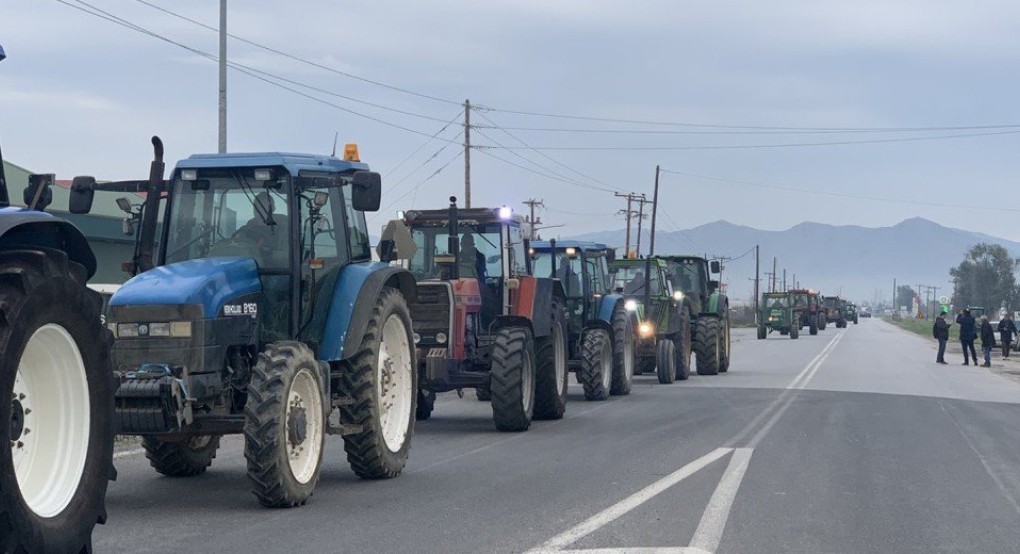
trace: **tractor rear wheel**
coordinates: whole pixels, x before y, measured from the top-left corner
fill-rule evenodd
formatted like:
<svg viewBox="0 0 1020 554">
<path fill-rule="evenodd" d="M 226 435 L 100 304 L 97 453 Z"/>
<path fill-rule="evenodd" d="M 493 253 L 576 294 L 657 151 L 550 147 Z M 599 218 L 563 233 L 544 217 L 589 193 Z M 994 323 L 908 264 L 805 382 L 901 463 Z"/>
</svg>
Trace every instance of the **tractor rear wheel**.
<svg viewBox="0 0 1020 554">
<path fill-rule="evenodd" d="M 417 409 L 418 387 L 410 314 L 404 297 L 396 288 L 384 287 L 375 305 L 360 346 L 351 361 L 351 370 L 342 375 L 339 386 L 342 394 L 353 401 L 340 407 L 342 423 L 361 427 L 361 432 L 343 436 L 348 463 L 360 478 L 379 479 L 396 477 L 403 469 L 408 458 Z"/>
<path fill-rule="evenodd" d="M 610 321 L 613 331 L 613 373 L 611 391 L 611 395 L 626 395 L 631 392 L 633 377 L 636 371 L 636 365 L 634 340 L 634 330 L 629 312 L 628 313 L 621 302 L 614 311 Z"/>
<path fill-rule="evenodd" d="M 730 322 L 727 314 L 721 321 L 719 333 L 720 341 L 720 358 L 719 373 L 727 373 L 730 365 L 731 346 Z"/>
<path fill-rule="evenodd" d="M 676 363 L 677 359 L 675 345 L 674 341 L 669 339 L 663 339 L 658 341 L 656 348 L 656 370 L 659 383 L 664 384 L 670 384 L 674 382 L 676 371 Z"/>
<path fill-rule="evenodd" d="M 182 441 L 168 442 L 161 440 L 157 437 L 147 436 L 143 438 L 142 444 L 150 464 L 158 473 L 172 477 L 186 477 L 195 476 L 205 472 L 215 457 L 220 441 L 220 435 L 202 435 L 190 437 Z"/>
<path fill-rule="evenodd" d="M 674 347 L 676 359 L 675 364 L 675 379 L 680 381 L 689 379 L 691 367 L 692 342 L 690 320 L 690 313 L 686 309 L 682 309 L 679 319 L 679 326 L 680 330 L 674 338 Z"/>
<path fill-rule="evenodd" d="M 763 340 L 767 338 L 767 328 L 763 325 L 759 325 L 757 329 L 757 339 L 759 340 Z"/>
<path fill-rule="evenodd" d="M 817 317 L 817 326 L 818 330 L 824 331 L 828 325 L 827 318 L 824 314 L 819 314 Z"/>
<path fill-rule="evenodd" d="M 245 457 L 253 493 L 262 505 L 276 508 L 303 505 L 312 494 L 318 481 L 324 447 L 326 420 L 322 374 L 313 351 L 304 343 L 289 341 L 268 344 L 253 369 L 245 409 Z"/>
<path fill-rule="evenodd" d="M 490 391 L 492 398 L 493 419 L 497 430 L 511 432 L 526 431 L 530 426 L 534 411 L 535 383 L 535 363 L 534 341 L 530 331 L 523 327 L 503 327 L 496 332 L 491 356 L 491 382 Z"/>
<path fill-rule="evenodd" d="M 553 319 L 552 329 L 549 335 L 536 341 L 536 382 L 534 420 L 552 420 L 561 419 L 565 412 L 569 373 L 567 358 L 567 345 L 566 326 L 558 300 L 554 300 L 552 307 Z"/>
<path fill-rule="evenodd" d="M 85 287 L 86 270 L 80 265 L 69 261 L 65 252 L 46 249 L 25 249 L 0 252 L 0 465 L 0 552 L 90 552 L 93 526 L 106 521 L 105 498 L 108 482 L 116 476 L 112 463 L 114 439 L 114 381 L 109 357 L 110 335 L 100 324 L 101 297 Z"/>
<path fill-rule="evenodd" d="M 695 339 L 695 344 L 697 360 L 697 374 L 702 375 L 717 375 L 719 371 L 721 358 L 720 337 L 720 327 L 718 318 L 708 315 L 703 315 L 697 320 Z"/>
<path fill-rule="evenodd" d="M 818 322 L 819 318 L 817 315 L 809 316 L 809 335 L 817 335 L 819 330 L 819 324 Z M 824 325 L 822 328 L 824 329 Z"/>
<path fill-rule="evenodd" d="M 427 420 L 430 418 L 433 411 L 436 398 L 436 393 L 431 391 L 427 391 L 419 389 L 417 396 L 417 402 L 415 415 L 415 419 L 419 421 Z"/>
<path fill-rule="evenodd" d="M 584 336 L 582 347 L 581 366 L 578 373 L 584 392 L 586 400 L 600 401 L 605 400 L 610 396 L 613 371 L 613 352 L 610 336 L 606 330 L 599 328 L 592 328 Z"/>
<path fill-rule="evenodd" d="M 790 327 L 790 330 L 789 335 L 791 339 L 797 339 L 799 336 L 799 325 L 800 324 L 796 323 Z"/>
</svg>

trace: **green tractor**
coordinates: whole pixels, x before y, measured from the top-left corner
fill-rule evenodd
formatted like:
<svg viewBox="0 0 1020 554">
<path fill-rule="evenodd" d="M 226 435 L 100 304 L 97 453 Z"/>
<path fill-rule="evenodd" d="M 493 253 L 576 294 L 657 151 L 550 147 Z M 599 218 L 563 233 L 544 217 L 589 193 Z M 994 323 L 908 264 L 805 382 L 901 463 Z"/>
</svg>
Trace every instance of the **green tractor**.
<svg viewBox="0 0 1020 554">
<path fill-rule="evenodd" d="M 668 384 L 678 380 L 685 380 L 689 377 L 692 344 L 691 333 L 690 309 L 685 308 L 683 291 L 673 291 L 666 260 L 657 258 L 615 260 L 610 266 L 614 291 L 625 295 L 625 309 L 636 314 L 639 323 L 635 347 L 636 359 L 634 374 L 640 374 L 655 368 L 660 383 Z"/>
<path fill-rule="evenodd" d="M 667 261 L 670 279 L 674 290 L 682 293 L 682 299 L 689 312 L 694 351 L 697 357 L 697 374 L 702 375 L 715 375 L 721 372 L 727 372 L 730 364 L 731 340 L 730 334 L 729 305 L 727 296 L 719 291 L 719 281 L 711 279 L 710 275 L 720 273 L 720 265 L 718 261 L 710 261 L 703 257 L 690 255 L 667 255 L 659 257 Z"/>
<path fill-rule="evenodd" d="M 810 335 L 817 335 L 819 330 L 824 330 L 826 326 L 826 315 L 818 293 L 809 289 L 793 289 L 788 291 L 793 304 L 793 309 L 799 316 L 799 328 L 808 327 Z"/>
<path fill-rule="evenodd" d="M 762 295 L 757 334 L 758 340 L 764 340 L 770 332 L 778 332 L 782 335 L 788 335 L 792 339 L 799 338 L 800 320 L 800 312 L 794 311 L 792 299 L 790 294 L 781 292 L 767 292 Z"/>
<path fill-rule="evenodd" d="M 847 324 L 847 320 L 845 316 L 846 306 L 847 302 L 838 296 L 822 296 L 824 308 L 825 319 L 827 323 L 834 323 L 837 328 L 845 328 Z"/>
<path fill-rule="evenodd" d="M 847 322 L 852 321 L 856 326 L 858 323 L 859 317 L 857 304 L 852 303 L 847 301 L 844 305 L 844 318 Z"/>
</svg>

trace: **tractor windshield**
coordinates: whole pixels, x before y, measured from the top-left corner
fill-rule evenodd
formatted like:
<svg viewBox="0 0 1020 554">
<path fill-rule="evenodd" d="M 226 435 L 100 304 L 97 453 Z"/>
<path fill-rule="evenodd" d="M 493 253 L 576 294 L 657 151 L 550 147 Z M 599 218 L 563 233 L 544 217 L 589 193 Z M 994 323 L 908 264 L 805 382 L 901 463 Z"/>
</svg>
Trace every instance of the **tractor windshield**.
<svg viewBox="0 0 1020 554">
<path fill-rule="evenodd" d="M 493 282 L 502 277 L 501 224 L 460 225 L 459 232 L 460 252 L 458 258 L 458 276 L 463 277 L 474 277 L 483 282 Z M 448 248 L 449 233 L 446 226 L 419 226 L 411 229 L 412 236 L 418 248 L 414 256 L 410 261 L 409 268 L 417 280 L 439 278 L 442 272 L 436 256 L 449 255 Z"/>
<path fill-rule="evenodd" d="M 675 289 L 678 289 L 689 295 L 700 293 L 708 288 L 704 278 L 706 274 L 703 260 L 693 259 L 683 259 L 672 264 L 673 274 L 673 284 Z"/>
<path fill-rule="evenodd" d="M 784 295 L 780 296 L 766 296 L 765 304 L 766 308 L 777 309 L 784 309 L 790 306 L 787 297 Z"/>
<path fill-rule="evenodd" d="M 289 265 L 291 248 L 288 206 L 289 179 L 274 180 L 271 187 L 264 187 L 265 182 L 254 181 L 251 170 L 212 170 L 203 172 L 200 179 L 192 181 L 175 180 L 172 187 L 165 255 L 165 263 L 219 256 L 237 256 L 253 258 L 261 269 L 286 269 Z"/>
<path fill-rule="evenodd" d="M 651 279 L 646 278 L 644 264 L 635 264 L 633 265 L 621 266 L 615 269 L 613 289 L 622 289 L 623 294 L 643 294 L 647 285 L 652 296 L 662 295 L 662 286 L 660 278 L 660 273 L 657 266 L 653 265 L 651 269 Z"/>
<path fill-rule="evenodd" d="M 810 306 L 809 295 L 806 293 L 799 293 L 794 295 L 793 296 L 793 303 L 794 307 L 803 307 L 805 308 Z"/>
<path fill-rule="evenodd" d="M 563 250 L 556 252 L 556 271 L 552 271 L 552 263 L 553 253 L 549 251 L 537 251 L 532 258 L 533 275 L 537 277 L 552 277 L 560 280 L 568 297 L 580 296 L 584 294 L 582 287 L 582 280 L 583 272 L 581 255 L 568 256 Z"/>
</svg>

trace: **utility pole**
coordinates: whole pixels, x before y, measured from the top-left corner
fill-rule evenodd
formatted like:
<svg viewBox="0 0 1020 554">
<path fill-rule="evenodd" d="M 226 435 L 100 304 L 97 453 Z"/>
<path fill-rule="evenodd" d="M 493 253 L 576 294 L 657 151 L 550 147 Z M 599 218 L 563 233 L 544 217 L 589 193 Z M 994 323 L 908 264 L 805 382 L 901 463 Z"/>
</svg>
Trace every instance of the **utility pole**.
<svg viewBox="0 0 1020 554">
<path fill-rule="evenodd" d="M 219 85 L 218 108 L 218 153 L 225 153 L 227 149 L 227 53 L 227 0 L 220 0 L 219 56 Z"/>
<path fill-rule="evenodd" d="M 464 176 L 465 196 L 465 208 L 471 208 L 471 175 L 470 156 L 471 146 L 470 129 L 471 131 L 470 117 L 471 107 L 469 99 L 466 99 L 464 103 L 464 152 L 465 172 Z"/>
<path fill-rule="evenodd" d="M 782 292 L 787 292 L 787 272 L 785 267 L 783 270 L 783 277 Z"/>
<path fill-rule="evenodd" d="M 771 275 L 772 280 L 770 292 L 776 292 L 777 268 L 777 259 L 775 256 L 773 259 L 773 267 Z"/>
<path fill-rule="evenodd" d="M 638 221 L 637 226 L 636 250 L 636 254 L 640 259 L 641 247 L 642 223 L 645 216 L 643 212 L 645 203 L 650 203 L 646 198 L 643 192 L 639 198 L 635 199 L 639 205 L 638 215 L 636 216 Z"/>
<path fill-rule="evenodd" d="M 895 277 L 893 283 L 893 297 L 892 295 L 893 303 L 892 301 L 893 306 L 893 310 L 894 314 L 899 314 L 899 307 L 897 303 L 897 282 Z"/>
<path fill-rule="evenodd" d="M 755 316 L 755 324 L 759 323 L 758 319 L 760 307 L 759 305 L 760 297 L 760 245 L 756 245 L 755 250 L 755 279 L 754 294 Z"/>
<path fill-rule="evenodd" d="M 654 254 L 657 208 L 658 208 L 658 194 L 659 188 L 660 166 L 656 165 L 653 195 L 649 253 L 646 258 L 645 269 L 645 275 L 646 283 L 651 283 L 651 258 Z M 650 293 L 651 287 L 646 285 L 644 288 L 644 306 L 650 306 Z"/>
<path fill-rule="evenodd" d="M 625 212 L 627 228 L 626 229 L 626 234 L 625 259 L 630 258 L 631 230 L 631 218 L 634 213 L 632 209 L 632 202 L 645 195 L 638 195 L 634 193 L 620 194 L 622 193 L 614 193 L 614 196 L 624 198 L 627 200 L 627 207 Z"/>
<path fill-rule="evenodd" d="M 522 203 L 530 207 L 530 215 L 527 220 L 531 227 L 529 235 L 529 240 L 537 240 L 536 230 L 537 232 L 537 226 L 543 222 L 535 214 L 536 207 L 544 207 L 544 200 L 536 200 L 532 198 Z"/>
</svg>

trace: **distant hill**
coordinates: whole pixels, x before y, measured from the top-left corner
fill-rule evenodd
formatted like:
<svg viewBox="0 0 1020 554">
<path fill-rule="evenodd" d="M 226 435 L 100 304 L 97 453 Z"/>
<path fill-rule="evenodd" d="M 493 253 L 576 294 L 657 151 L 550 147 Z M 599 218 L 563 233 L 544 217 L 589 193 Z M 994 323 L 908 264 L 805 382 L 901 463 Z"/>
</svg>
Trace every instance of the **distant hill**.
<svg viewBox="0 0 1020 554">
<path fill-rule="evenodd" d="M 836 226 L 806 221 L 783 231 L 765 231 L 724 221 L 718 221 L 682 231 L 657 233 L 656 253 L 692 253 L 733 256 L 739 256 L 758 244 L 761 248 L 761 268 L 764 288 L 766 282 L 764 272 L 771 271 L 773 257 L 778 257 L 778 273 L 787 268 L 788 283 L 792 283 L 793 273 L 801 284 L 832 295 L 841 289 L 844 296 L 860 301 L 872 301 L 877 294 L 891 300 L 893 277 L 903 284 L 914 286 L 921 284 L 943 287 L 938 294 L 951 294 L 949 268 L 959 263 L 967 249 L 981 241 L 1003 245 L 1016 257 L 1020 255 L 1020 243 L 974 232 L 946 227 L 922 218 L 910 218 L 890 227 Z M 749 300 L 753 292 L 754 258 L 753 253 L 725 265 L 724 276 L 731 298 Z M 598 241 L 622 248 L 625 242 L 625 231 L 621 229 L 569 237 L 574 239 Z M 642 250 L 647 253 L 648 239 L 647 232 L 642 239 Z"/>
</svg>

